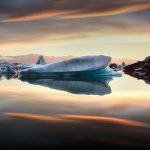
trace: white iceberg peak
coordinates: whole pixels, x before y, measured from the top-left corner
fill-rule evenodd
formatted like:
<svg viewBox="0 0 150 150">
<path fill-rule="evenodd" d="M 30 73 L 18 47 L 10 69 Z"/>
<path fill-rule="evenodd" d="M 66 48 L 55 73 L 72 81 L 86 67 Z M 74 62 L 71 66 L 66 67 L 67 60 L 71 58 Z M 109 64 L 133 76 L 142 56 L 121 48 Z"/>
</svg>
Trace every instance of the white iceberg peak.
<svg viewBox="0 0 150 150">
<path fill-rule="evenodd" d="M 68 72 L 83 71 L 87 71 L 100 69 L 105 68 L 109 65 L 111 61 L 111 57 L 100 55 L 98 56 L 86 56 L 75 58 L 68 60 L 55 63 L 51 64 L 48 64 L 43 66 L 39 66 L 32 68 L 28 69 L 30 70 L 34 70 L 33 71 L 38 73 L 45 72 Z"/>
<path fill-rule="evenodd" d="M 94 77 L 97 76 L 109 76 L 117 74 L 117 73 L 112 71 L 109 67 L 109 65 L 111 61 L 111 57 L 102 55 L 97 55 L 99 56 L 86 56 L 75 58 L 68 60 L 55 63 L 51 64 L 41 65 L 36 65 L 35 67 L 29 68 L 20 72 L 21 76 L 25 76 L 28 75 L 34 77 L 34 76 L 51 77 L 51 75 L 54 76 L 59 76 L 63 77 L 70 76 L 85 76 L 83 77 L 90 76 Z"/>
</svg>

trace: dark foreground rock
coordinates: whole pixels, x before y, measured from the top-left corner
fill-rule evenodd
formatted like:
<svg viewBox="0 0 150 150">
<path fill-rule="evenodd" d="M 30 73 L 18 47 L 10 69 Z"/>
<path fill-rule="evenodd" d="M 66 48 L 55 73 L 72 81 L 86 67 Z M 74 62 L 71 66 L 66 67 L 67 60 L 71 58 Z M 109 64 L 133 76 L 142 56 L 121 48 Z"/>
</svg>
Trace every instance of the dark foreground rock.
<svg viewBox="0 0 150 150">
<path fill-rule="evenodd" d="M 120 64 L 112 63 L 108 66 L 115 71 L 119 71 L 123 70 L 126 65 L 123 61 L 122 64 Z"/>
<path fill-rule="evenodd" d="M 129 65 L 125 67 L 124 66 L 124 71 L 126 74 L 130 74 L 129 75 L 139 79 L 143 79 L 144 80 L 148 83 L 150 82 L 150 57 L 146 57 L 145 60 L 136 62 L 136 63 Z"/>
</svg>

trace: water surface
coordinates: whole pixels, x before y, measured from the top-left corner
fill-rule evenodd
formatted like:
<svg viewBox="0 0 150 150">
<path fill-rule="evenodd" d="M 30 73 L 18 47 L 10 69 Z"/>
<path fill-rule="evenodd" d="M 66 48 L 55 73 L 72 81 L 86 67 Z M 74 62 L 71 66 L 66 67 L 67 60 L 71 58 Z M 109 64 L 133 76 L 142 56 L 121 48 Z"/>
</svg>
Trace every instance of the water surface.
<svg viewBox="0 0 150 150">
<path fill-rule="evenodd" d="M 83 80 L 58 80 L 44 79 L 23 81 L 16 79 L 12 79 L 8 80 L 4 78 L 0 81 L 0 124 L 1 122 L 0 131 L 1 148 L 5 149 L 63 149 L 78 149 L 85 148 L 96 149 L 100 148 L 115 149 L 150 149 L 150 98 L 150 86 L 143 81 L 124 75 L 123 77 L 104 79 L 99 79 L 95 81 Z"/>
</svg>

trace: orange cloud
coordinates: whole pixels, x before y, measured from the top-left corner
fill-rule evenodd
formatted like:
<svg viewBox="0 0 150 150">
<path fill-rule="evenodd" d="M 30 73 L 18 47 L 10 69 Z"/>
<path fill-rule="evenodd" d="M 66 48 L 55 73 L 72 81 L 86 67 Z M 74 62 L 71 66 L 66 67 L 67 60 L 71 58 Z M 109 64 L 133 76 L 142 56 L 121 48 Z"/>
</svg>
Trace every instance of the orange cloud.
<svg viewBox="0 0 150 150">
<path fill-rule="evenodd" d="M 141 2 L 137 0 L 130 2 L 127 1 L 123 2 L 113 1 L 108 2 L 94 1 L 90 1 L 86 3 L 85 2 L 84 0 L 82 1 L 77 0 L 76 4 L 75 2 L 71 0 L 72 1 L 64 0 L 66 1 L 58 2 L 53 1 L 48 3 L 48 1 L 44 4 L 40 6 L 39 3 L 33 10 L 32 6 L 33 4 L 29 7 L 31 7 L 28 11 L 28 8 L 24 7 L 23 6 L 24 10 L 23 14 L 21 10 L 17 11 L 13 14 L 7 15 L 8 16 L 1 21 L 4 22 L 11 22 L 26 21 L 33 20 L 42 19 L 55 16 L 56 19 L 67 19 L 82 18 L 93 17 L 102 16 L 106 16 L 122 14 L 139 11 L 143 10 L 150 9 L 150 3 L 146 1 Z M 18 12 L 21 11 L 21 13 Z"/>
<path fill-rule="evenodd" d="M 124 14 L 134 12 L 143 10 L 150 9 L 150 4 L 136 4 L 138 5 L 124 6 L 117 8 L 113 8 L 105 10 L 99 10 L 96 12 L 89 12 L 74 14 L 70 15 L 72 14 L 69 14 L 65 16 L 62 17 L 68 19 L 79 18 L 83 18 L 92 17 L 105 16 L 109 16 L 113 15 Z"/>
<path fill-rule="evenodd" d="M 4 22 L 15 22 L 26 21 L 35 20 L 47 18 L 52 17 L 56 17 L 56 18 L 61 15 L 69 13 L 69 12 L 71 13 L 74 11 L 69 11 L 65 10 L 67 11 L 57 10 L 47 10 L 40 12 L 36 12 L 29 14 L 22 15 L 9 17 L 1 21 Z"/>
</svg>

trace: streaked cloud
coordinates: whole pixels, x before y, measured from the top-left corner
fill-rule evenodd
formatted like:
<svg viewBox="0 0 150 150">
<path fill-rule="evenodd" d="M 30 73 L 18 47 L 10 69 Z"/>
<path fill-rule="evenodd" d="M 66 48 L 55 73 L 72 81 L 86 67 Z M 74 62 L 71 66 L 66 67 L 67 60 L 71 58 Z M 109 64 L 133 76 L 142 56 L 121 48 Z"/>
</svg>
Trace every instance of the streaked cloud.
<svg viewBox="0 0 150 150">
<path fill-rule="evenodd" d="M 60 19 L 68 18 L 66 19 L 81 18 L 91 17 L 100 16 L 105 16 L 121 14 L 138 11 L 148 9 L 150 8 L 150 2 L 147 0 L 140 1 L 138 0 L 125 1 L 117 0 L 106 0 L 108 1 L 100 0 L 75 0 L 77 1 L 71 0 L 63 0 L 59 1 L 51 0 L 39 0 L 35 1 L 35 0 L 31 1 L 27 0 L 26 1 L 22 0 L 23 1 L 14 0 L 14 1 L 10 3 L 10 1 L 6 0 L 2 0 L 0 3 L 0 7 L 1 9 L 0 14 L 3 16 L 1 20 L 4 22 L 9 22 L 24 21 L 40 19 L 51 17 L 55 17 L 56 19 Z"/>
<path fill-rule="evenodd" d="M 68 16 L 64 16 L 64 18 L 69 18 L 67 19 L 71 18 L 69 19 L 78 18 L 93 17 L 104 16 L 108 16 L 122 14 L 133 12 L 139 11 L 141 10 L 150 9 L 150 3 L 146 3 L 144 4 L 128 5 L 126 5 L 114 8 L 104 9 L 104 10 L 100 8 L 101 9 L 95 12 L 87 12 L 89 11 L 82 13 L 82 11 L 80 15 L 80 13 L 74 14 L 76 13 L 68 14 Z"/>
<path fill-rule="evenodd" d="M 142 58 L 147 54 L 149 54 L 150 29 L 149 27 L 150 21 L 149 17 L 150 13 L 150 1 L 148 0 L 109 0 L 60 0 L 15 0 L 11 1 L 7 0 L 0 0 L 0 43 L 1 47 L 0 52 L 4 55 L 9 55 L 35 53 L 38 49 L 38 53 L 43 53 L 47 55 L 60 55 L 61 50 L 62 51 L 61 55 L 85 55 L 85 50 L 88 55 L 101 53 L 115 57 L 130 57 L 133 52 L 132 49 L 139 51 Z M 40 50 L 42 49 L 46 49 L 46 51 Z M 142 48 L 143 52 L 140 52 Z"/>
</svg>

